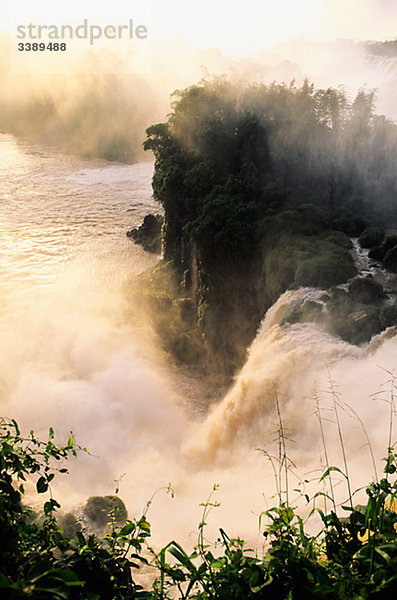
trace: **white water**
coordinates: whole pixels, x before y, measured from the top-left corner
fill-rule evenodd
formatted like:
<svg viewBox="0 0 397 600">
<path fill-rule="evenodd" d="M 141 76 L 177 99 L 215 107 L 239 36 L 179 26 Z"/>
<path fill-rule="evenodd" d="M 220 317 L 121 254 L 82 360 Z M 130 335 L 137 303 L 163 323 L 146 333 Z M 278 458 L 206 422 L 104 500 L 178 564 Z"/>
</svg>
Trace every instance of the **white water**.
<svg viewBox="0 0 397 600">
<path fill-rule="evenodd" d="M 333 414 L 326 411 L 332 406 L 328 378 L 330 373 L 345 401 L 358 412 L 368 428 L 377 458 L 383 457 L 387 444 L 389 405 L 380 398 L 370 398 L 390 376 L 384 371 L 395 368 L 397 338 L 383 335 L 364 348 L 353 347 L 308 324 L 279 326 L 289 307 L 318 292 L 311 290 L 288 291 L 267 314 L 243 369 L 227 396 L 201 421 L 194 420 L 181 409 L 196 396 L 167 365 L 147 324 L 126 316 L 127 301 L 122 288 L 128 277 L 156 262 L 125 237 L 125 230 L 139 223 L 144 214 L 157 209 L 150 192 L 151 163 L 127 166 L 60 155 L 1 136 L 0 141 L 0 266 L 0 384 L 3 415 L 16 418 L 24 428 L 44 435 L 50 424 L 61 437 L 73 430 L 79 442 L 98 457 L 81 455 L 56 491 L 64 506 L 71 509 L 93 494 L 113 494 L 116 479 L 126 472 L 119 489 L 132 515 L 138 516 L 145 503 L 157 488 L 172 482 L 176 498 L 157 497 L 149 514 L 156 543 L 167 543 L 172 537 L 195 543 L 194 530 L 202 512 L 199 503 L 205 500 L 214 483 L 221 483 L 217 497 L 222 506 L 211 520 L 208 536 L 215 537 L 217 526 L 257 544 L 258 513 L 273 503 L 274 481 L 270 464 L 257 447 L 277 454 L 276 392 L 288 438 L 288 451 L 301 477 L 318 480 L 323 462 L 318 424 L 314 415 L 314 387 L 320 395 L 331 462 L 342 467 Z M 364 436 L 350 410 L 344 406 L 341 415 L 354 487 L 365 484 L 373 475 Z M 346 499 L 346 489 L 339 485 L 339 499 Z"/>
</svg>

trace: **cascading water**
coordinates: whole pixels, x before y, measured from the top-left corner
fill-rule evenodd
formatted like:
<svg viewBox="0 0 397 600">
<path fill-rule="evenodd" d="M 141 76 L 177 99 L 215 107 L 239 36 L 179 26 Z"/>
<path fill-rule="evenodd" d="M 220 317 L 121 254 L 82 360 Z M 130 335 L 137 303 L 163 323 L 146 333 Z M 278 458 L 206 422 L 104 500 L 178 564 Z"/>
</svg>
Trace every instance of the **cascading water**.
<svg viewBox="0 0 397 600">
<path fill-rule="evenodd" d="M 390 302 L 395 301 L 397 290 L 397 274 L 389 271 L 377 261 L 369 257 L 369 250 L 361 248 L 357 238 L 352 239 L 353 247 L 352 251 L 355 264 L 358 272 L 360 276 L 371 276 L 383 286 L 384 291 L 387 295 Z"/>
<path fill-rule="evenodd" d="M 81 455 L 73 465 L 71 476 L 59 482 L 56 492 L 66 508 L 73 508 L 91 495 L 113 494 L 116 479 L 126 472 L 119 489 L 131 513 L 137 515 L 156 488 L 172 483 L 176 498 L 157 498 L 149 515 L 156 543 L 164 543 L 173 538 L 196 542 L 190 535 L 200 517 L 199 503 L 206 498 L 214 483 L 222 484 L 217 495 L 222 505 L 207 535 L 214 535 L 219 526 L 256 544 L 258 517 L 275 491 L 273 475 L 268 461 L 256 447 L 277 455 L 277 418 L 274 401 L 277 396 L 287 438 L 288 452 L 302 477 L 318 480 L 324 463 L 314 399 L 318 394 L 332 463 L 340 465 L 341 459 L 332 410 L 336 396 L 329 392 L 334 383 L 347 446 L 354 486 L 365 484 L 373 475 L 365 445 L 365 436 L 352 410 L 357 411 L 368 429 L 377 459 L 386 453 L 389 405 L 371 394 L 381 390 L 395 364 L 397 338 L 388 331 L 364 347 L 355 347 L 333 337 L 312 324 L 282 325 L 286 313 L 306 300 L 322 297 L 319 291 L 307 289 L 286 292 L 268 312 L 249 351 L 246 363 L 226 396 L 200 420 L 189 417 L 183 409 L 189 389 L 178 380 L 178 371 L 169 368 L 147 323 L 125 320 L 123 284 L 131 275 L 155 263 L 157 259 L 149 256 L 124 237 L 127 229 L 138 224 L 145 213 L 158 210 L 150 195 L 151 163 L 128 166 L 59 155 L 0 136 L 0 161 L 5 168 L 0 180 L 1 215 L 0 348 L 2 415 L 17 418 L 24 430 L 33 429 L 42 436 L 50 425 L 63 437 L 72 429 L 80 443 L 96 456 Z M 346 491 L 340 485 L 340 496 L 343 500 Z"/>
</svg>

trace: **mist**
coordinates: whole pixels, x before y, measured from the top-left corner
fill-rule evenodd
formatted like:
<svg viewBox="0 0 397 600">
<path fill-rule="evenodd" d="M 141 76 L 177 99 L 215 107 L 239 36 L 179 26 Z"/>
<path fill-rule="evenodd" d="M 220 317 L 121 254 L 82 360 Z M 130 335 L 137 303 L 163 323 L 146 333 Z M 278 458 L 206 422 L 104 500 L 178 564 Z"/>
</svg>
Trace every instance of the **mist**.
<svg viewBox="0 0 397 600">
<path fill-rule="evenodd" d="M 127 290 L 135 285 L 132 275 L 156 264 L 158 259 L 127 243 L 122 226 L 116 231 L 119 242 L 109 249 L 104 231 L 98 227 L 89 244 L 76 245 L 78 257 L 71 251 L 47 286 L 37 286 L 2 296 L 0 355 L 3 413 L 18 420 L 25 431 L 32 429 L 43 437 L 51 425 L 60 439 L 71 431 L 91 455 L 81 453 L 71 467 L 71 475 L 55 487 L 65 510 L 77 511 L 88 496 L 112 494 L 120 477 L 120 496 L 126 501 L 130 515 L 138 516 L 155 490 L 171 482 L 176 498 L 158 496 L 148 515 L 153 527 L 153 543 L 159 547 L 174 537 L 192 546 L 196 543 L 195 525 L 200 521 L 201 507 L 214 485 L 220 483 L 217 499 L 222 503 L 207 531 L 212 541 L 221 525 L 233 537 L 240 535 L 257 548 L 262 542 L 258 525 L 262 510 L 275 502 L 276 481 L 267 455 L 278 456 L 278 422 L 275 400 L 277 396 L 287 435 L 288 452 L 296 467 L 297 503 L 304 504 L 302 493 L 316 489 L 326 463 L 314 404 L 317 396 L 326 422 L 326 438 L 332 464 L 341 466 L 341 450 L 335 422 L 333 384 L 336 388 L 354 488 L 367 484 L 374 475 L 364 433 L 351 408 L 359 414 L 369 432 L 379 472 L 386 452 L 390 407 L 387 401 L 397 342 L 390 329 L 360 348 L 343 341 L 311 323 L 284 324 L 285 311 L 311 290 L 287 291 L 265 315 L 241 369 L 236 372 L 227 393 L 212 406 L 201 399 L 200 410 L 194 408 L 198 396 L 204 396 L 204 387 L 161 349 L 161 342 L 143 306 L 136 306 Z M 360 41 L 320 41 L 302 37 L 238 55 L 216 48 L 199 48 L 185 41 L 155 42 L 145 67 L 135 64 L 129 53 L 103 50 L 65 60 L 63 73 L 53 73 L 51 64 L 29 74 L 14 72 L 5 51 L 0 60 L 0 131 L 12 134 L 23 149 L 26 140 L 33 144 L 32 154 L 48 153 L 44 157 L 67 154 L 84 158 L 85 163 L 67 164 L 67 177 L 83 180 L 93 171 L 112 169 L 114 161 L 125 164 L 154 159 L 141 148 L 147 126 L 166 120 L 173 91 L 198 83 L 231 90 L 238 109 L 255 107 L 255 97 L 274 82 L 289 91 L 314 84 L 316 90 L 334 88 L 349 103 L 349 115 L 358 93 L 362 104 L 387 117 L 378 119 L 369 139 L 339 136 L 333 146 L 309 135 L 303 139 L 301 114 L 286 112 L 288 125 L 280 128 L 270 142 L 271 151 L 287 154 L 298 143 L 310 175 L 327 182 L 331 163 L 354 172 L 369 199 L 364 207 L 379 220 L 395 213 L 397 133 L 392 121 L 397 119 L 395 96 L 397 52 Z M 65 187 L 65 182 L 42 191 L 44 213 L 52 196 L 60 211 L 75 210 L 65 199 L 69 196 L 90 207 L 85 190 Z M 156 209 L 133 188 L 130 209 L 124 209 L 125 227 L 138 225 L 143 212 Z M 52 251 L 37 233 L 30 193 L 32 189 L 26 184 L 28 224 L 22 236 L 38 236 L 46 251 Z M 117 171 L 107 180 L 101 180 L 89 197 L 106 192 L 106 198 L 117 207 L 111 187 L 123 173 Z M 45 161 L 32 167 L 46 182 L 54 180 L 56 169 L 46 171 Z M 58 237 L 74 237 L 73 228 L 85 230 L 85 216 L 80 223 L 65 226 Z M 338 502 L 346 501 L 347 493 L 342 478 L 338 486 Z M 361 188 L 351 194 L 359 207 Z M 28 256 L 35 266 L 36 251 Z M 27 256 L 24 248 L 16 262 Z M 18 183 L 19 164 L 13 173 Z"/>
<path fill-rule="evenodd" d="M 215 541 L 219 527 L 224 527 L 231 536 L 241 536 L 256 547 L 261 545 L 259 514 L 275 502 L 276 484 L 272 467 L 266 455 L 278 456 L 278 424 L 275 400 L 277 394 L 287 439 L 288 455 L 295 466 L 291 468 L 291 480 L 298 491 L 293 493 L 293 502 L 306 511 L 302 494 L 317 491 L 319 479 L 325 468 L 319 424 L 315 414 L 315 397 L 317 393 L 323 415 L 329 459 L 333 465 L 343 468 L 330 388 L 330 377 L 337 391 L 352 484 L 356 488 L 366 484 L 374 475 L 364 432 L 351 410 L 358 412 L 368 430 L 379 473 L 385 452 L 390 412 L 388 401 L 390 387 L 388 370 L 394 369 L 396 338 L 378 337 L 369 347 L 359 348 L 341 341 L 308 324 L 279 327 L 284 315 L 307 291 L 287 292 L 268 313 L 250 350 L 246 363 L 226 397 L 203 414 L 186 407 L 197 393 L 197 381 L 184 379 L 183 373 L 169 366 L 169 359 L 159 349 L 159 342 L 148 323 L 141 321 L 139 327 L 122 317 L 127 314 L 123 292 L 98 293 L 98 284 L 86 278 L 86 265 L 80 261 L 70 266 L 64 278 L 43 298 L 42 294 L 30 293 L 30 311 L 13 322 L 8 316 L 9 337 L 2 326 L 2 369 L 3 413 L 17 419 L 24 431 L 32 429 L 43 438 L 50 426 L 55 429 L 57 440 L 66 439 L 72 430 L 76 441 L 89 450 L 90 455 L 79 453 L 78 458 L 69 464 L 70 475 L 56 483 L 53 492 L 65 509 L 78 513 L 88 496 L 113 494 L 119 477 L 120 496 L 126 502 L 130 516 L 138 516 L 155 490 L 171 483 L 175 497 L 159 494 L 152 505 L 148 517 L 153 527 L 152 544 L 157 548 L 174 537 L 191 548 L 196 542 L 195 528 L 201 516 L 200 502 L 204 502 L 215 483 L 220 486 L 215 498 L 221 505 L 208 522 L 207 539 Z M 348 495 L 343 479 L 335 476 L 338 502 L 345 502 Z M 22 326 L 24 340 L 14 334 Z M 115 271 L 115 262 L 108 261 L 109 271 Z"/>
<path fill-rule="evenodd" d="M 106 48 L 76 51 L 69 56 L 63 56 L 57 71 L 53 61 L 42 56 L 36 67 L 30 63 L 18 62 L 13 55 L 11 37 L 2 33 L 2 56 L 0 60 L 1 81 L 0 88 L 0 128 L 4 131 L 83 156 L 128 162 L 148 159 L 142 149 L 146 128 L 153 123 L 164 120 L 169 110 L 171 94 L 177 89 L 182 89 L 200 80 L 223 76 L 232 82 L 243 86 L 254 83 L 268 84 L 272 82 L 301 85 L 306 78 L 318 88 L 342 87 L 351 101 L 361 88 L 375 91 L 376 112 L 392 119 L 397 118 L 393 94 L 397 71 L 397 58 L 393 49 L 385 56 L 379 46 L 348 40 L 325 42 L 299 38 L 268 47 L 254 54 L 235 56 L 215 48 L 197 49 L 194 45 L 182 40 L 153 41 L 149 50 L 136 59 L 123 44 L 114 49 Z"/>
</svg>

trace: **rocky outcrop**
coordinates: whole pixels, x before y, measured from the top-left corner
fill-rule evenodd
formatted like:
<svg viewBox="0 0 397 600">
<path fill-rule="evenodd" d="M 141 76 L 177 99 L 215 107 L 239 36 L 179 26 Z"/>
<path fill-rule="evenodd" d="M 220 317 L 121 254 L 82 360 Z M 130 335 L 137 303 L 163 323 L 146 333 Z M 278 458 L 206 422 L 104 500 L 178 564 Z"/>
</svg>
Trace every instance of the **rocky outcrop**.
<svg viewBox="0 0 397 600">
<path fill-rule="evenodd" d="M 150 214 L 145 216 L 142 224 L 137 228 L 127 231 L 126 235 L 135 242 L 143 246 L 143 250 L 157 254 L 161 254 L 161 232 L 163 221 L 163 216 Z"/>
</svg>

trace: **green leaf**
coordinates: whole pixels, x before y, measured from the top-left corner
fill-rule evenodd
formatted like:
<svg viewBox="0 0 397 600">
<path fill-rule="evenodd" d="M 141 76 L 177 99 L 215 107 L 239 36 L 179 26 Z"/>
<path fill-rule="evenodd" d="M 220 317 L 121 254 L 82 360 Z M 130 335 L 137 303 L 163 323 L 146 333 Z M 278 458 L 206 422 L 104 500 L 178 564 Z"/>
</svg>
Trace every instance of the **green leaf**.
<svg viewBox="0 0 397 600">
<path fill-rule="evenodd" d="M 48 484 L 45 478 L 44 477 L 40 477 L 37 482 L 36 484 L 37 492 L 39 493 L 43 493 L 47 491 L 48 489 Z"/>
<path fill-rule="evenodd" d="M 150 534 L 150 525 L 145 519 L 141 519 L 138 523 L 138 525 L 140 528 L 141 529 L 149 534 Z"/>
<path fill-rule="evenodd" d="M 196 573 L 196 568 L 184 550 L 179 545 L 174 543 L 169 549 L 169 553 L 173 556 L 184 566 L 192 573 Z"/>
<path fill-rule="evenodd" d="M 334 466 L 330 466 L 324 473 L 321 477 L 319 481 L 320 482 L 324 480 L 325 478 L 329 476 L 332 471 L 337 472 L 338 472 L 344 476 L 347 480 L 347 477 L 340 468 Z"/>
<path fill-rule="evenodd" d="M 80 544 L 80 545 L 84 546 L 86 543 L 86 539 L 84 535 L 79 531 L 76 532 L 76 537 Z"/>
<path fill-rule="evenodd" d="M 15 431 L 15 433 L 18 437 L 20 434 L 20 432 L 19 427 L 17 423 L 14 419 L 12 419 L 12 423 L 14 427 Z"/>
<path fill-rule="evenodd" d="M 287 524 L 291 522 L 293 520 L 294 516 L 294 512 L 292 508 L 291 507 L 287 507 L 289 508 L 284 509 L 281 514 L 283 521 Z"/>
<path fill-rule="evenodd" d="M 135 523 L 131 522 L 129 522 L 120 530 L 119 534 L 122 536 L 125 536 L 136 530 L 136 526 Z"/>
<path fill-rule="evenodd" d="M 270 585 L 273 581 L 273 578 L 270 574 L 268 578 L 263 584 L 262 584 L 258 586 L 250 586 L 251 591 L 255 594 L 259 593 L 262 590 L 266 587 Z"/>
<path fill-rule="evenodd" d="M 48 500 L 50 501 L 45 502 L 44 507 L 44 512 L 47 517 L 51 512 L 57 508 L 60 508 L 60 504 L 55 500 L 53 499 Z"/>
<path fill-rule="evenodd" d="M 84 581 L 79 580 L 78 575 L 74 571 L 70 570 L 66 570 L 56 569 L 50 573 L 58 578 L 59 578 L 69 586 L 81 586 L 86 585 Z"/>
</svg>

